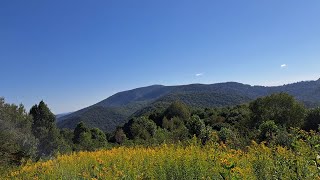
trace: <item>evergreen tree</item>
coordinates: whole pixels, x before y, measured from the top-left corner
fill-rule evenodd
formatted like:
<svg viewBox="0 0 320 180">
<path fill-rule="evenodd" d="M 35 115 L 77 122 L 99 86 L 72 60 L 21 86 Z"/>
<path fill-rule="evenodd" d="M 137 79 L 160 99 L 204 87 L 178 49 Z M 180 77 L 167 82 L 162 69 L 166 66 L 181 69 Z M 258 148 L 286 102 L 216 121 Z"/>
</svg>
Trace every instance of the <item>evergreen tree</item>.
<svg viewBox="0 0 320 180">
<path fill-rule="evenodd" d="M 85 125 L 83 122 L 80 122 L 76 127 L 74 130 L 74 134 L 73 141 L 74 144 L 79 144 L 81 141 L 81 134 L 88 132 L 89 132 L 89 130 Z"/>
<path fill-rule="evenodd" d="M 55 116 L 50 110 L 46 104 L 42 101 L 38 104 L 40 105 L 35 105 L 31 108 L 30 112 L 30 116 L 31 114 L 33 118 L 32 129 L 33 135 L 39 140 L 38 153 L 38 157 L 49 157 L 60 151 L 60 152 L 64 152 L 69 150 L 69 148 L 67 144 L 64 140 L 64 139 L 60 137 L 60 133 L 56 126 L 55 121 Z"/>
</svg>

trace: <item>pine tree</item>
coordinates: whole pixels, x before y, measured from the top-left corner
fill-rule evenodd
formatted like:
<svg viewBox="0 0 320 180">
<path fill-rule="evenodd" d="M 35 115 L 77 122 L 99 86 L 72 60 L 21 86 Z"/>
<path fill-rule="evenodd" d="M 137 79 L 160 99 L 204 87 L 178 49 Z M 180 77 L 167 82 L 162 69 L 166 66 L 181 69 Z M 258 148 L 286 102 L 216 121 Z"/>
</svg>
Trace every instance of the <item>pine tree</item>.
<svg viewBox="0 0 320 180">
<path fill-rule="evenodd" d="M 56 126 L 55 121 L 55 116 L 50 110 L 46 104 L 42 101 L 38 104 L 40 105 L 34 105 L 31 109 L 29 114 L 33 116 L 32 131 L 35 137 L 39 140 L 38 153 L 38 157 L 45 157 L 54 155 L 56 152 L 61 151 L 68 151 L 68 146 L 60 136 L 60 133 Z"/>
</svg>

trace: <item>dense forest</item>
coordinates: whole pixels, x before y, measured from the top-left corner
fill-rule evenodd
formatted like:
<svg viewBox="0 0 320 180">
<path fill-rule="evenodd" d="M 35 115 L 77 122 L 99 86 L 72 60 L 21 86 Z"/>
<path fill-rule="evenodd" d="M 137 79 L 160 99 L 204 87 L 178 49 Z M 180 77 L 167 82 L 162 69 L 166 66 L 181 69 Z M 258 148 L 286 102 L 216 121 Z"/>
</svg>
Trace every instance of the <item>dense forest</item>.
<svg viewBox="0 0 320 180">
<path fill-rule="evenodd" d="M 131 146 L 136 145 L 153 146 L 165 143 L 171 143 L 186 142 L 192 138 L 196 138 L 204 145 L 211 141 L 222 142 L 227 146 L 236 149 L 244 149 L 254 141 L 258 143 L 264 142 L 268 146 L 281 146 L 290 149 L 294 149 L 296 139 L 307 140 L 310 146 L 319 147 L 320 141 L 320 136 L 318 133 L 318 124 L 320 124 L 320 108 L 314 108 L 308 109 L 302 104 L 286 93 L 279 93 L 257 99 L 248 103 L 235 106 L 216 108 L 192 108 L 183 103 L 178 101 L 174 102 L 165 108 L 155 108 L 135 114 L 129 121 L 122 126 L 120 126 L 112 133 L 108 132 L 104 132 L 98 128 L 90 128 L 83 122 L 78 123 L 75 129 L 57 129 L 55 116 L 48 107 L 42 100 L 38 105 L 34 105 L 28 113 L 22 105 L 6 104 L 3 98 L 0 101 L 0 145 L 1 167 L 8 167 L 21 165 L 29 160 L 36 161 L 54 158 L 58 154 L 63 154 L 75 151 L 92 151 L 103 148 L 110 148 L 120 146 Z M 305 137 L 301 134 L 301 130 L 306 134 L 312 133 L 312 136 Z"/>
<path fill-rule="evenodd" d="M 170 86 L 154 85 L 130 90 L 117 93 L 104 100 L 93 105 L 80 110 L 58 118 L 58 127 L 73 129 L 82 121 L 89 127 L 97 127 L 104 131 L 113 132 L 118 126 L 122 126 L 134 115 L 139 115 L 149 111 L 168 107 L 172 102 L 177 101 L 181 102 L 192 108 L 201 108 L 199 109 L 233 106 L 245 103 L 248 103 L 260 97 L 271 95 L 271 94 L 284 92 L 290 94 L 298 101 L 302 103 L 308 108 L 314 108 L 319 106 L 320 98 L 320 79 L 316 81 L 306 81 L 280 86 L 269 87 L 259 86 L 253 86 L 235 82 L 231 82 L 212 84 L 195 84 L 176 86 Z"/>
</svg>

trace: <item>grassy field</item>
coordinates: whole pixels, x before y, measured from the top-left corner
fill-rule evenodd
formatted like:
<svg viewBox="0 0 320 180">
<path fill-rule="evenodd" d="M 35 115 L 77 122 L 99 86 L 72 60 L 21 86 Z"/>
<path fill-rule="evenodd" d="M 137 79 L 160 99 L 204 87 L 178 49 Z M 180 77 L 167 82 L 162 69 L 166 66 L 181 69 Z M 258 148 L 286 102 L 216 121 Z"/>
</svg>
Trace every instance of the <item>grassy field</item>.
<svg viewBox="0 0 320 180">
<path fill-rule="evenodd" d="M 23 166 L 18 170 L 13 171 L 6 176 L 7 179 L 64 179 L 68 180 L 73 179 L 170 179 L 319 179 L 319 170 L 317 166 L 317 158 L 316 153 L 312 152 L 305 143 L 301 141 L 300 148 L 293 152 L 293 151 L 280 147 L 269 148 L 262 144 L 258 144 L 254 143 L 245 150 L 235 150 L 227 148 L 224 144 L 214 144 L 203 146 L 193 142 L 186 146 L 178 145 L 169 145 L 165 144 L 157 147 L 121 147 L 108 150 L 102 150 L 94 152 L 81 152 L 68 155 L 63 155 L 59 156 L 55 159 L 44 162 L 30 163 Z"/>
</svg>

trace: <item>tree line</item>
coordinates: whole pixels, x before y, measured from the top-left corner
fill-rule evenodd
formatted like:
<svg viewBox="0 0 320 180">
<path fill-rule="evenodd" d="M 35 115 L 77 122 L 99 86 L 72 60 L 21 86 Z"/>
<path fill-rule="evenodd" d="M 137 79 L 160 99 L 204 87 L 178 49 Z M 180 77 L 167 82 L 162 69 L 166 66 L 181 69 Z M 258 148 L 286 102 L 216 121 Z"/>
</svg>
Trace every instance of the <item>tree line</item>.
<svg viewBox="0 0 320 180">
<path fill-rule="evenodd" d="M 89 128 L 82 121 L 73 129 L 57 129 L 55 116 L 50 110 L 48 106 L 42 101 L 38 104 L 33 106 L 27 113 L 23 105 L 17 105 L 5 103 L 4 99 L 0 97 L 0 164 L 11 166 L 19 165 L 29 160 L 37 161 L 43 159 L 49 159 L 60 153 L 60 154 L 69 153 L 75 151 L 93 151 L 97 149 L 125 145 L 125 146 L 140 145 L 152 146 L 161 144 L 165 142 L 168 143 L 186 142 L 193 138 L 197 138 L 204 145 L 211 141 L 219 142 L 236 149 L 245 147 L 253 141 L 260 142 L 264 142 L 269 146 L 280 145 L 289 148 L 293 148 L 293 141 L 294 137 L 302 136 L 298 132 L 302 130 L 312 132 L 314 136 L 320 137 L 318 133 L 320 121 L 320 108 L 307 109 L 293 97 L 285 93 L 279 93 L 257 99 L 249 103 L 236 106 L 217 108 L 192 108 L 179 101 L 173 102 L 169 107 L 154 109 L 139 115 L 131 118 L 127 123 L 122 126 L 117 128 L 114 132 L 104 132 L 97 128 Z"/>
</svg>

